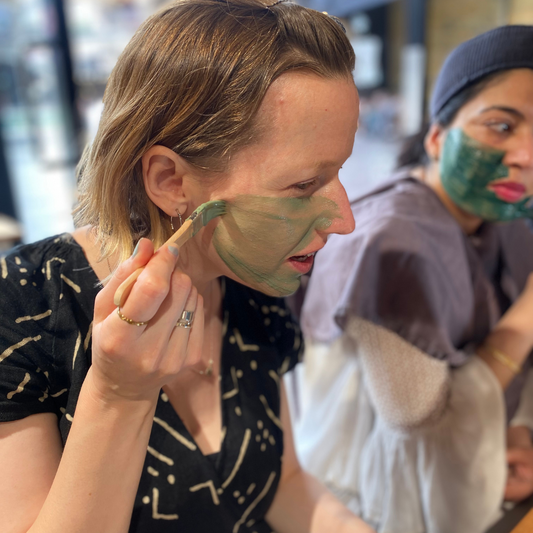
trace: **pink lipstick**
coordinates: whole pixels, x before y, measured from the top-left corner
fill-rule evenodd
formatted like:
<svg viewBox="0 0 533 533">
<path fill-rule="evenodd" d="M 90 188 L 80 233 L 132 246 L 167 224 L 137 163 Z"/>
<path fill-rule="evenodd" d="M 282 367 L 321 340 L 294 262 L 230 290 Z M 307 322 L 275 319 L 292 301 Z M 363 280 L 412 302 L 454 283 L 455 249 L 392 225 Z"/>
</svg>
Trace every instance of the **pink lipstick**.
<svg viewBox="0 0 533 533">
<path fill-rule="evenodd" d="M 494 192 L 497 197 L 502 200 L 509 203 L 515 203 L 521 200 L 524 196 L 526 192 L 525 186 L 519 183 L 513 182 L 501 182 L 499 183 L 495 183 L 488 186 L 489 189 Z"/>
</svg>

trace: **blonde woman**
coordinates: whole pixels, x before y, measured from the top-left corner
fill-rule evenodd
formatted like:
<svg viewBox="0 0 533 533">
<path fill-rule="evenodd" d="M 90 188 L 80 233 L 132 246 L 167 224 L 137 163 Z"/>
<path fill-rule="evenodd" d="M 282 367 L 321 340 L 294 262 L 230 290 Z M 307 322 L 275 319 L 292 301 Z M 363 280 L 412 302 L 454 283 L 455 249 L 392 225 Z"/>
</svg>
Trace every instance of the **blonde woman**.
<svg viewBox="0 0 533 533">
<path fill-rule="evenodd" d="M 329 234 L 352 232 L 355 223 L 337 173 L 351 151 L 358 117 L 358 96 L 351 77 L 354 55 L 340 25 L 329 16 L 284 1 L 268 5 L 259 0 L 185 0 L 171 5 L 149 19 L 139 30 L 118 61 L 107 86 L 99 131 L 80 167 L 80 200 L 76 212 L 77 231 L 16 248 L 1 260 L 0 297 L 0 521 L 2 533 L 127 532 L 368 532 L 369 528 L 299 467 L 294 451 L 285 394 L 280 376 L 296 364 L 301 347 L 299 330 L 279 297 L 294 291 Z M 210 223 L 182 248 L 161 245 L 199 205 L 214 199 L 227 201 L 227 214 Z M 145 267 L 123 307 L 116 309 L 112 297 L 122 281 L 140 266 Z"/>
</svg>

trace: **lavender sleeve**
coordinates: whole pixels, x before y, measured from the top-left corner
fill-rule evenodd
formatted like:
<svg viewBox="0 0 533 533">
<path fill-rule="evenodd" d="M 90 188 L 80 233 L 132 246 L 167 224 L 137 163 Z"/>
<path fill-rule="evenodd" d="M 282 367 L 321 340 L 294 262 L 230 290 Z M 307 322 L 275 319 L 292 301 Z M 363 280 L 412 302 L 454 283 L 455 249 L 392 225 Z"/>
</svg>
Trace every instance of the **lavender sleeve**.
<svg viewBox="0 0 533 533">
<path fill-rule="evenodd" d="M 388 329 L 429 355 L 452 365 L 461 367 L 490 330 L 496 316 L 491 288 L 483 283 L 484 276 L 472 274 L 472 258 L 460 228 L 431 196 L 425 198 L 421 209 L 419 195 L 410 193 L 404 205 L 398 206 L 397 194 L 392 204 L 381 198 L 356 203 L 352 206 L 357 226 L 355 232 L 348 236 L 332 236 L 323 251 L 319 252 L 307 290 L 301 317 L 304 334 L 318 341 L 328 342 L 342 333 L 351 317 L 356 316 Z"/>
</svg>

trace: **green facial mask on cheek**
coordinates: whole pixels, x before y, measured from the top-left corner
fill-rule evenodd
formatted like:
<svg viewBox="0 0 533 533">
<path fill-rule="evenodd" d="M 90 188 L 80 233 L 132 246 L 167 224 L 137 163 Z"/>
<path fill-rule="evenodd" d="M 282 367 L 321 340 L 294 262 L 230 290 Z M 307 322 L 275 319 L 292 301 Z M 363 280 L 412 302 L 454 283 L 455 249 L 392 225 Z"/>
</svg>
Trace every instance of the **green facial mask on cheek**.
<svg viewBox="0 0 533 533">
<path fill-rule="evenodd" d="M 531 196 L 515 203 L 509 203 L 497 197 L 495 193 L 486 187 L 492 182 L 509 176 L 509 168 L 503 164 L 504 152 L 493 148 L 467 136 L 462 130 L 457 128 L 449 131 L 446 138 L 440 162 L 440 172 L 442 185 L 452 201 L 465 211 L 488 221 L 507 221 L 527 217 L 533 217 L 533 204 Z"/>
<path fill-rule="evenodd" d="M 232 272 L 248 285 L 267 294 L 275 296 L 284 296 L 294 293 L 299 286 L 301 275 L 286 261 L 289 257 L 300 254 L 316 237 L 316 231 L 326 230 L 335 218 L 340 218 L 338 206 L 330 200 L 322 197 L 296 198 L 281 198 L 244 195 L 236 198 L 227 204 L 227 212 L 220 220 L 214 232 L 213 241 L 216 251 Z"/>
</svg>

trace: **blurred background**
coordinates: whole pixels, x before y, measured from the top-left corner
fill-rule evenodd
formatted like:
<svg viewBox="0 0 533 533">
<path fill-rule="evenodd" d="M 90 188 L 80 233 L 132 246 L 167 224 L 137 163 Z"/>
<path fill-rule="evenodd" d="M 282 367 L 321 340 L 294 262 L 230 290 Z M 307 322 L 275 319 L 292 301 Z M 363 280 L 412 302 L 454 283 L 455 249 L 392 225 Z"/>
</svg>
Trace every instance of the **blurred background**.
<svg viewBox="0 0 533 533">
<path fill-rule="evenodd" d="M 141 22 L 167 0 L 0 0 L 0 251 L 18 240 L 29 242 L 72 229 L 71 209 L 76 199 L 75 168 L 84 146 L 93 138 L 98 124 L 106 81 L 120 53 Z M 441 64 L 448 52 L 462 41 L 498 25 L 513 23 L 533 24 L 533 0 L 298 0 L 300 4 L 341 17 L 357 55 L 355 79 L 361 95 L 361 118 L 353 155 L 341 171 L 341 177 L 351 198 L 367 191 L 386 178 L 393 168 L 402 137 L 418 132 L 424 119 L 427 99 Z"/>
</svg>

